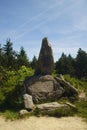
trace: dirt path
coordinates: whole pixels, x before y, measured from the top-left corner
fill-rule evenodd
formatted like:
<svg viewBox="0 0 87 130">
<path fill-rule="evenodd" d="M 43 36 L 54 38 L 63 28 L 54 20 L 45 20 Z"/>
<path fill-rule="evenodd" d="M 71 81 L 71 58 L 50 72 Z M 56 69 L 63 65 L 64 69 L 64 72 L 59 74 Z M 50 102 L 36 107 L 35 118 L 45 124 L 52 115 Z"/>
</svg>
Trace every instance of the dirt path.
<svg viewBox="0 0 87 130">
<path fill-rule="evenodd" d="M 14 121 L 5 121 L 5 118 L 4 120 L 1 116 L 0 119 L 0 130 L 87 130 L 87 124 L 84 122 L 83 122 L 81 118 L 77 117 L 67 117 L 61 118 L 45 117 L 31 117 L 27 119 L 18 120 Z"/>
</svg>

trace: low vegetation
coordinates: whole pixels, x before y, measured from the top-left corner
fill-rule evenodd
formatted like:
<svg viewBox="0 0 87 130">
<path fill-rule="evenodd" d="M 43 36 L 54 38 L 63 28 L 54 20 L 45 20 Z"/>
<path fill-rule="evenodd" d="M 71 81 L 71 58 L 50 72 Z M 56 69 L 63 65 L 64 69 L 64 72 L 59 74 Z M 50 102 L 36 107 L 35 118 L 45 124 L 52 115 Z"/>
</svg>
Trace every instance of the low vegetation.
<svg viewBox="0 0 87 130">
<path fill-rule="evenodd" d="M 79 99 L 73 103 L 76 105 L 76 106 L 78 110 L 77 113 L 77 115 L 82 117 L 86 119 L 87 122 L 87 81 L 83 79 L 80 80 L 70 76 L 71 75 L 64 75 L 65 80 L 69 81 L 70 83 L 78 89 L 79 93 L 84 92 L 86 95 L 86 99 Z"/>
<path fill-rule="evenodd" d="M 82 101 L 84 100 L 76 102 L 75 103 L 76 107 L 78 108 L 77 115 L 84 118 L 84 119 L 87 123 L 87 101 Z"/>
<path fill-rule="evenodd" d="M 21 107 L 22 103 L 21 91 L 23 87 L 23 82 L 26 76 L 32 76 L 34 74 L 34 70 L 32 68 L 28 68 L 24 66 L 23 66 L 17 71 L 4 71 L 4 77 L 2 77 L 0 87 L 0 109 L 3 109 L 1 110 L 10 108 L 13 109 L 11 108 L 17 109 Z M 3 73 L 2 74 L 3 76 Z"/>
<path fill-rule="evenodd" d="M 67 107 L 63 107 L 61 108 L 57 108 L 54 110 L 49 111 L 45 111 L 41 112 L 37 107 L 35 111 L 34 110 L 35 114 L 36 115 L 40 115 L 38 116 L 42 115 L 46 115 L 54 117 L 59 117 L 57 118 L 61 117 L 74 116 L 76 114 L 77 110 L 77 108 Z"/>
<path fill-rule="evenodd" d="M 79 90 L 79 93 L 82 89 L 87 95 L 87 81 L 84 79 L 78 79 L 69 75 L 64 75 L 64 79 L 69 82 L 76 88 Z"/>
</svg>

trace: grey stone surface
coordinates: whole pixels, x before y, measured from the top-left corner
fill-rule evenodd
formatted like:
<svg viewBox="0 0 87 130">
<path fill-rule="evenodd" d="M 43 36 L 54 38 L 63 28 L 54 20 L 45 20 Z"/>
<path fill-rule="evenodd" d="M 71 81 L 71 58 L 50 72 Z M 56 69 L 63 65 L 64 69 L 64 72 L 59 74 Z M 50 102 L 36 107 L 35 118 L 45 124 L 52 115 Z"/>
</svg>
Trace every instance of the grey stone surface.
<svg viewBox="0 0 87 130">
<path fill-rule="evenodd" d="M 31 94 L 34 102 L 34 103 L 38 103 L 40 102 L 52 100 L 56 100 L 60 98 L 63 94 L 64 93 L 64 89 L 61 87 L 59 83 L 57 83 L 57 81 L 50 75 L 47 75 L 43 76 L 35 76 L 28 79 L 28 78 L 25 80 L 24 85 L 26 90 L 26 94 L 27 92 L 30 96 Z"/>
<path fill-rule="evenodd" d="M 34 108 L 33 99 L 32 101 L 32 96 L 27 94 L 25 94 L 23 95 L 24 103 L 24 107 L 29 110 L 32 110 Z"/>
<path fill-rule="evenodd" d="M 78 95 L 78 90 L 68 82 L 61 78 L 57 77 L 55 78 L 58 83 L 60 83 L 60 84 L 64 89 L 67 96 L 70 95 L 68 96 Z"/>
<path fill-rule="evenodd" d="M 28 93 L 29 95 L 33 95 L 32 96 L 34 103 L 38 103 L 46 101 L 55 101 L 59 99 L 63 96 L 64 96 L 64 95 L 68 97 L 69 96 L 78 96 L 78 92 L 77 89 L 72 86 L 69 82 L 65 81 L 63 77 L 62 78 L 58 77 L 57 77 L 54 79 L 51 75 L 37 76 L 39 75 L 35 76 L 34 76 L 30 78 L 30 77 L 25 80 L 24 85 L 25 89 L 25 93 Z"/>
<path fill-rule="evenodd" d="M 52 103 L 48 103 L 40 104 L 36 106 L 39 110 L 43 112 L 48 111 L 52 111 L 59 108 L 66 108 L 67 107 L 68 109 L 68 105 L 64 104 L 62 104 L 55 102 L 50 102 Z"/>
<path fill-rule="evenodd" d="M 49 43 L 47 38 L 45 38 L 42 40 L 42 44 L 39 56 L 38 61 L 38 63 L 37 68 L 35 73 L 38 74 L 44 75 L 45 73 L 45 75 L 48 74 L 52 74 L 52 73 L 54 69 L 54 63 L 53 52 L 50 44 Z"/>
</svg>

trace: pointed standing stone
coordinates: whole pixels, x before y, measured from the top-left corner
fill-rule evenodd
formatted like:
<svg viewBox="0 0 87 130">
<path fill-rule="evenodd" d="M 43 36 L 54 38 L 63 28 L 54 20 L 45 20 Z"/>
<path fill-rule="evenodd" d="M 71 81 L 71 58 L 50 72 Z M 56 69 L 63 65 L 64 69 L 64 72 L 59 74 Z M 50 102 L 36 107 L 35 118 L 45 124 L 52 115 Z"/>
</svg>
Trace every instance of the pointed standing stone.
<svg viewBox="0 0 87 130">
<path fill-rule="evenodd" d="M 52 49 L 50 44 L 49 43 L 47 38 L 45 38 L 42 40 L 42 44 L 39 56 L 38 61 L 37 69 L 36 70 L 35 74 L 38 74 L 39 76 L 39 74 L 43 75 L 52 74 L 52 73 L 54 69 L 54 61 Z"/>
</svg>

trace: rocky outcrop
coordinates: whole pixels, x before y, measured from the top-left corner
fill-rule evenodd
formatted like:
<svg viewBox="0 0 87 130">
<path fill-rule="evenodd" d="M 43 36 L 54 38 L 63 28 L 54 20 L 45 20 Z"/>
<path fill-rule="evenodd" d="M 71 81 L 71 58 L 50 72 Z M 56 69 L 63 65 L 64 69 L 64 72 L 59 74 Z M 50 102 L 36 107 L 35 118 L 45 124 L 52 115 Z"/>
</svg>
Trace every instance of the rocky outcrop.
<svg viewBox="0 0 87 130">
<path fill-rule="evenodd" d="M 30 78 L 30 77 L 25 80 L 24 84 L 26 93 L 30 94 L 28 95 L 32 95 L 32 96 L 34 103 L 39 103 L 39 102 L 55 100 L 60 99 L 58 98 L 62 97 L 63 93 L 65 92 L 63 88 L 64 87 L 61 87 L 59 83 L 50 75 L 46 75 L 44 76 L 34 76 Z"/>
<path fill-rule="evenodd" d="M 74 87 L 68 82 L 64 80 L 63 75 L 62 78 L 57 77 L 55 78 L 58 83 L 64 88 L 65 92 L 66 95 L 69 96 L 75 96 L 76 95 L 77 97 L 78 93 L 78 92 L 76 88 Z"/>
<path fill-rule="evenodd" d="M 37 107 L 40 111 L 40 112 L 44 113 L 53 112 L 51 111 L 62 110 L 60 111 L 65 110 L 66 113 L 67 110 L 71 110 L 75 112 L 76 110 L 77 112 L 77 110 L 76 106 L 68 102 L 66 103 L 61 103 L 63 104 L 56 102 L 52 102 L 48 103 L 45 103 L 37 105 L 36 104 L 36 109 Z"/>
<path fill-rule="evenodd" d="M 27 77 L 24 83 L 25 89 L 25 93 L 28 93 L 29 95 L 33 95 L 32 96 L 34 103 L 38 103 L 46 101 L 53 101 L 57 100 L 63 96 L 72 96 L 76 97 L 78 94 L 78 93 L 77 89 L 73 87 L 70 83 L 64 80 L 63 76 L 61 77 L 55 77 L 55 79 L 50 75 L 46 75 L 42 76 L 38 75 L 37 76 Z"/>
<path fill-rule="evenodd" d="M 76 110 L 77 112 L 77 110 L 76 106 L 68 102 L 64 103 L 52 102 L 49 103 L 44 103 L 35 105 L 35 106 L 32 111 L 29 111 L 25 109 L 23 109 L 19 111 L 19 115 L 22 116 L 30 114 L 34 112 L 35 113 L 36 111 L 36 114 L 39 114 L 38 112 L 40 112 L 40 114 L 46 114 L 50 114 L 47 112 L 57 112 L 58 109 L 60 113 L 63 109 L 63 112 L 65 109 L 65 112 L 69 110 L 71 110 L 75 112 Z"/>
<path fill-rule="evenodd" d="M 68 97 L 69 96 L 74 96 L 74 97 L 78 95 L 78 92 L 69 82 L 65 81 L 62 75 L 59 75 L 59 77 L 53 78 L 51 75 L 54 69 L 54 62 L 52 49 L 49 43 L 48 44 L 48 39 L 46 38 L 45 37 L 42 41 L 42 45 L 39 56 L 37 68 L 35 71 L 35 75 L 30 77 L 26 77 L 25 81 L 24 82 L 24 92 L 22 93 L 25 93 L 24 100 L 25 108 L 28 109 L 33 109 L 34 105 L 33 106 L 33 101 L 35 104 L 43 102 L 51 101 L 55 101 L 63 97 L 64 96 Z M 28 94 L 30 95 L 26 95 L 26 93 Z M 29 96 L 31 95 L 32 97 Z"/>
<path fill-rule="evenodd" d="M 49 43 L 47 38 L 44 38 L 42 41 L 42 45 L 39 56 L 38 61 L 38 63 L 37 68 L 35 73 L 38 74 L 45 75 L 52 74 L 52 73 L 54 69 L 54 61 L 52 49 L 50 44 Z"/>
<path fill-rule="evenodd" d="M 24 107 L 28 110 L 32 110 L 34 108 L 33 99 L 32 101 L 32 96 L 27 94 L 24 94 L 23 97 L 24 103 Z"/>
</svg>

